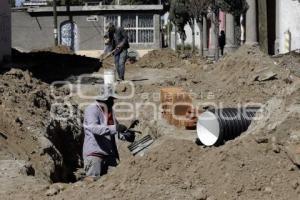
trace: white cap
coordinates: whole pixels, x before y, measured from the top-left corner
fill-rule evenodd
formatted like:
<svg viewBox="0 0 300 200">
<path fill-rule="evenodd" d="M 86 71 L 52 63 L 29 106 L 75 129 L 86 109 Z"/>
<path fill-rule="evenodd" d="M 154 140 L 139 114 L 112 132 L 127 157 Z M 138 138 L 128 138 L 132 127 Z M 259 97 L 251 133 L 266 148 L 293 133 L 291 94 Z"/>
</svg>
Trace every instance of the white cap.
<svg viewBox="0 0 300 200">
<path fill-rule="evenodd" d="M 102 85 L 101 89 L 100 87 L 100 93 L 98 97 L 97 95 L 95 99 L 99 101 L 106 101 L 110 98 L 117 99 L 117 95 L 115 93 L 113 86 L 109 85 Z"/>
</svg>

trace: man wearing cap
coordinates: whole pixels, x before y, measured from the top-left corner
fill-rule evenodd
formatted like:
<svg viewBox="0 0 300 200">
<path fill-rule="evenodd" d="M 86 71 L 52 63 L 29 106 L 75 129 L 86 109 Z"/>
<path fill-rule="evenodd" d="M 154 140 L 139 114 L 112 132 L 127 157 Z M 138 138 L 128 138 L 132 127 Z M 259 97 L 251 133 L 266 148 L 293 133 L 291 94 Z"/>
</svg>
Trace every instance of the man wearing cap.
<svg viewBox="0 0 300 200">
<path fill-rule="evenodd" d="M 108 167 L 113 166 L 117 166 L 119 160 L 119 156 L 117 147 L 116 142 L 116 135 L 120 135 L 118 139 L 127 140 L 133 142 L 135 135 L 126 135 L 131 133 L 125 133 L 127 129 L 126 125 L 118 124 L 113 111 L 114 99 L 116 99 L 115 95 L 106 94 L 96 98 L 96 102 L 88 106 L 85 111 L 84 116 L 84 130 L 85 136 L 84 140 L 83 149 L 84 169 L 86 173 L 86 176 L 95 180 L 101 176 L 107 173 Z"/>
<path fill-rule="evenodd" d="M 125 76 L 125 65 L 127 57 L 127 50 L 129 47 L 128 36 L 125 30 L 121 27 L 115 27 L 114 23 L 109 23 L 106 27 L 108 31 L 106 35 L 105 34 L 105 39 L 106 37 L 108 42 L 105 42 L 113 47 L 110 49 L 115 49 L 114 55 L 115 65 L 118 75 L 118 76 L 120 80 L 124 80 Z"/>
</svg>

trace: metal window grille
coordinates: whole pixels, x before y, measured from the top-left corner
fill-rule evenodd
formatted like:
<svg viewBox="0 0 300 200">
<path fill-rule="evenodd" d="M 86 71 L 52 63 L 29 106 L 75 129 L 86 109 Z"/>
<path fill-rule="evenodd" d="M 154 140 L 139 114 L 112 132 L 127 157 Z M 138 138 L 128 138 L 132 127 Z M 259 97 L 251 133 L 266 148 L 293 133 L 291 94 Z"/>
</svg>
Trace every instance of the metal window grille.
<svg viewBox="0 0 300 200">
<path fill-rule="evenodd" d="M 112 23 L 116 26 L 118 26 L 118 16 L 116 15 L 108 15 L 110 16 L 106 16 L 105 21 L 105 27 L 110 23 Z"/>
<path fill-rule="evenodd" d="M 138 18 L 138 43 L 153 43 L 154 41 L 154 26 L 153 15 L 139 15 Z"/>
<path fill-rule="evenodd" d="M 136 36 L 137 34 L 136 30 L 128 29 L 126 31 L 128 36 L 129 42 L 130 43 L 136 43 Z"/>
<path fill-rule="evenodd" d="M 127 28 L 136 28 L 136 16 L 131 15 L 127 16 L 129 15 L 125 16 L 122 16 L 121 21 L 121 23 L 122 27 Z"/>
<path fill-rule="evenodd" d="M 153 43 L 154 41 L 154 24 L 153 15 L 124 15 L 120 16 L 114 15 L 109 15 L 105 17 L 105 23 L 106 25 L 111 22 L 117 26 L 121 25 L 126 31 L 128 35 L 129 39 L 129 43 Z"/>
<path fill-rule="evenodd" d="M 153 38 L 154 31 L 152 30 L 139 30 L 138 33 L 138 43 L 153 43 L 154 41 L 154 36 Z"/>
</svg>

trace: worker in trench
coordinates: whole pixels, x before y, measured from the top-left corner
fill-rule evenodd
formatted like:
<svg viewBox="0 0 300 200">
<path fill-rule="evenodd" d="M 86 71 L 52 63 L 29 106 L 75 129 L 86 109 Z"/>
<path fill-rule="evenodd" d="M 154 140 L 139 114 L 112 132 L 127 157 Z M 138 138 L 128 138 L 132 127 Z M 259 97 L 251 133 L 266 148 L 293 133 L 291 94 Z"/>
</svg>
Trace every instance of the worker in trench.
<svg viewBox="0 0 300 200">
<path fill-rule="evenodd" d="M 125 66 L 127 58 L 128 49 L 129 47 L 128 36 L 126 32 L 123 28 L 124 27 L 115 27 L 114 23 L 110 23 L 106 26 L 107 32 L 104 37 L 105 44 L 106 48 L 105 47 L 104 53 L 107 54 L 113 52 L 116 70 L 120 81 L 125 79 Z"/>
<path fill-rule="evenodd" d="M 127 127 L 123 124 L 119 124 L 116 119 L 114 114 L 113 107 L 116 97 L 113 93 L 109 88 L 103 88 L 102 95 L 97 97 L 95 102 L 90 105 L 85 109 L 84 118 L 84 135 L 85 133 L 83 148 L 84 169 L 86 174 L 86 180 L 91 181 L 97 180 L 101 176 L 107 173 L 109 167 L 114 167 L 118 165 L 119 159 L 119 155 L 116 143 L 116 139 L 132 142 L 135 140 L 135 133 L 128 131 Z"/>
</svg>

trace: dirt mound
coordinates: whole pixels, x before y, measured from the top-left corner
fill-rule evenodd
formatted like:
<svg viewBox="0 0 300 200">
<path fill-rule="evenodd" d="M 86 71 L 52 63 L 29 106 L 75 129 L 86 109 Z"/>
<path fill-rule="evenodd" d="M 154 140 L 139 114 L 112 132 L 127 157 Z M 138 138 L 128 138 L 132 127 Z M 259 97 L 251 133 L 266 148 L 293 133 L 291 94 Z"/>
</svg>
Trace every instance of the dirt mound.
<svg viewBox="0 0 300 200">
<path fill-rule="evenodd" d="M 294 74 L 299 77 L 300 77 L 300 53 L 296 52 L 289 52 L 291 53 L 280 55 L 274 56 L 274 58 L 273 58 L 276 62 L 279 65 L 289 70 Z"/>
<path fill-rule="evenodd" d="M 59 45 L 58 46 L 50 47 L 42 49 L 38 49 L 31 51 L 34 52 L 51 52 L 61 54 L 67 54 L 71 55 L 75 53 L 67 46 Z"/>
<path fill-rule="evenodd" d="M 182 65 L 181 64 L 179 56 L 173 51 L 169 49 L 164 49 L 162 50 L 155 50 L 151 51 L 140 59 L 137 63 L 133 64 L 136 66 L 143 68 L 147 67 L 148 68 L 170 68 L 174 67 Z"/>
<path fill-rule="evenodd" d="M 254 47 L 245 45 L 238 49 L 235 53 L 228 54 L 215 64 L 204 63 L 201 65 L 192 65 L 190 70 L 185 78 L 186 80 L 191 82 L 188 86 L 193 92 L 197 94 L 200 100 L 222 103 L 226 106 L 235 106 L 239 103 L 248 103 L 246 102 L 262 103 L 266 102 L 269 98 L 275 95 L 277 91 L 287 86 L 288 71 L 276 64 L 271 58 L 260 51 L 258 47 Z M 180 85 L 183 81 L 179 80 L 176 84 Z"/>
<path fill-rule="evenodd" d="M 298 124 L 300 117 L 299 112 L 300 80 L 292 74 L 278 62 L 260 52 L 258 48 L 249 46 L 243 46 L 236 52 L 223 58 L 215 64 L 189 59 L 179 60 L 174 53 L 168 50 L 154 51 L 147 55 L 129 69 L 129 73 L 133 73 L 141 79 L 146 77 L 154 80 L 144 80 L 134 82 L 138 92 L 130 102 L 151 102 L 160 103 L 149 97 L 145 97 L 145 93 L 158 93 L 163 86 L 179 86 L 196 94 L 194 99 L 195 103 L 204 102 L 223 103 L 224 106 L 236 106 L 240 103 L 261 103 L 266 106 L 259 115 L 259 120 L 253 122 L 246 133 L 220 147 L 205 148 L 194 144 L 195 133 L 175 128 L 165 124 L 163 120 L 151 121 L 151 112 L 145 109 L 141 118 L 141 130 L 145 133 L 156 133 L 157 139 L 146 154 L 142 156 L 133 157 L 129 154 L 126 143 L 120 145 L 121 161 L 120 165 L 96 182 L 89 184 L 81 181 L 74 184 L 69 184 L 58 190 L 59 194 L 48 198 L 53 199 L 108 199 L 200 199 L 204 200 L 223 199 L 290 199 L 295 200 L 300 198 L 299 160 L 300 128 Z M 20 128 L 28 130 L 27 134 L 31 136 L 36 124 L 41 124 L 38 133 L 46 130 L 46 136 L 42 137 L 46 144 L 45 156 L 49 155 L 49 159 L 41 160 L 37 153 L 27 154 L 32 151 L 39 152 L 39 148 L 25 148 L 25 141 L 30 145 L 39 143 L 34 143 L 31 137 L 25 137 L 24 131 L 14 139 L 25 151 L 20 157 L 24 154 L 32 160 L 35 169 L 39 169 L 35 163 L 47 163 L 41 166 L 54 166 L 62 172 L 68 172 L 64 168 L 73 169 L 75 163 L 78 159 L 79 152 L 70 156 L 71 152 L 78 150 L 80 138 L 80 126 L 74 122 L 75 118 L 65 122 L 55 121 L 48 123 L 49 117 L 49 106 L 48 85 L 33 79 L 33 91 L 20 95 L 25 84 L 24 72 L 17 71 L 14 76 L 7 74 L 2 76 L 5 93 L 1 99 L 12 93 L 14 98 L 4 101 L 5 115 L 0 120 L 10 139 L 15 134 L 9 131 L 16 129 L 16 135 Z M 45 190 L 41 190 L 36 194 L 29 196 L 34 199 L 46 198 Z M 10 84 L 11 78 L 20 85 L 5 90 Z M 54 109 L 54 113 L 66 115 L 65 108 Z M 7 146 L 14 156 L 18 154 L 13 145 Z M 44 117 L 37 117 L 27 114 L 34 111 Z M 67 149 L 63 148 L 66 144 L 74 144 Z M 23 106 L 13 101 L 25 102 Z M 16 114 L 18 110 L 22 112 L 19 118 Z M 36 87 L 46 89 L 37 92 Z M 170 70 L 167 66 L 173 66 L 175 70 Z M 46 119 L 43 125 L 40 119 Z M 49 173 L 49 167 L 43 173 Z M 31 121 L 31 128 L 26 128 Z M 13 110 L 19 105 L 21 109 Z M 149 122 L 149 126 L 144 125 Z"/>
<path fill-rule="evenodd" d="M 22 69 L 28 70 L 33 73 L 34 77 L 41 79 L 45 82 L 50 83 L 54 81 L 58 81 L 63 80 L 71 76 L 79 75 L 87 73 L 91 73 L 95 72 L 99 70 L 101 66 L 99 59 L 91 58 L 83 56 L 72 54 L 67 54 L 57 53 L 49 51 L 41 51 L 26 53 L 17 51 L 13 49 L 12 53 L 12 57 L 13 61 L 16 65 Z"/>
<path fill-rule="evenodd" d="M 217 148 L 203 148 L 190 141 L 184 140 L 179 140 L 166 136 L 159 139 L 155 147 L 143 157 L 130 158 L 122 161 L 122 163 L 108 175 L 101 178 L 98 182 L 88 185 L 80 183 L 72 188 L 69 188 L 53 199 L 69 198 L 76 199 L 96 199 L 101 192 L 101 199 L 174 199 L 279 199 L 299 199 L 300 187 L 300 181 L 298 177 L 299 169 L 287 155 L 287 147 L 291 144 L 299 144 L 299 128 L 297 124 L 299 113 L 292 111 L 285 111 L 292 106 L 296 106 L 295 102 L 284 105 L 288 101 L 294 99 L 295 95 L 299 96 L 299 90 L 295 90 L 282 100 L 280 95 L 268 102 L 268 110 L 269 116 L 253 124 L 249 131 L 235 141 L 227 142 L 225 146 Z M 271 123 L 277 123 L 276 127 Z"/>
<path fill-rule="evenodd" d="M 181 138 L 187 138 L 183 130 L 165 129 L 157 129 L 164 132 L 163 136 L 157 140 L 154 146 L 145 156 L 124 158 L 119 166 L 109 174 L 101 178 L 98 182 L 88 185 L 82 182 L 56 196 L 52 199 L 70 198 L 77 199 L 97 199 L 101 193 L 103 199 L 222 199 L 299 199 L 300 190 L 299 168 L 294 164 L 298 159 L 292 160 L 296 153 L 290 150 L 290 146 L 300 144 L 299 127 L 296 122 L 300 120 L 298 103 L 300 94 L 299 92 L 300 82 L 295 76 L 290 83 L 285 81 L 289 74 L 283 67 L 277 64 L 269 57 L 260 52 L 258 48 L 245 46 L 233 54 L 227 56 L 215 64 L 203 64 L 199 66 L 194 66 L 193 61 L 183 62 L 182 68 L 186 69 L 186 73 L 180 74 L 175 80 L 167 81 L 164 85 L 174 85 L 183 86 L 199 95 L 203 92 L 214 91 L 213 98 L 200 98 L 195 101 L 209 100 L 215 102 L 223 102 L 225 106 L 231 105 L 236 106 L 238 102 L 245 103 L 250 101 L 266 104 L 260 120 L 253 122 L 249 130 L 236 140 L 227 142 L 225 146 L 208 148 L 199 147 L 194 142 L 183 139 L 175 139 L 171 136 L 176 133 L 181 134 Z M 161 85 L 153 83 L 152 88 L 159 90 Z M 143 91 L 151 89 L 143 86 Z M 162 126 L 159 122 L 156 126 Z"/>
<path fill-rule="evenodd" d="M 30 72 L 16 69 L 12 69 L 0 76 L 0 132 L 6 135 L 7 139 L 0 138 L 1 148 L 1 152 L 6 158 L 11 159 L 15 158 L 31 162 L 36 172 L 36 176 L 47 180 L 58 181 L 71 181 L 70 177 L 76 167 L 80 167 L 81 158 L 81 148 L 78 148 L 81 144 L 82 131 L 76 106 L 74 108 L 74 118 L 68 118 L 67 121 L 60 117 L 68 114 L 69 110 L 64 110 L 64 100 L 57 101 L 51 92 L 58 92 L 63 100 L 66 95 L 67 97 L 68 92 L 60 89 L 50 91 L 50 86 L 32 77 Z M 59 133 L 59 139 L 56 138 Z M 56 102 L 57 106 L 53 106 Z"/>
</svg>

